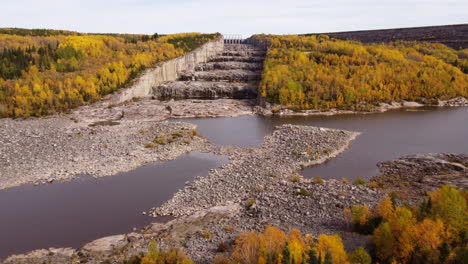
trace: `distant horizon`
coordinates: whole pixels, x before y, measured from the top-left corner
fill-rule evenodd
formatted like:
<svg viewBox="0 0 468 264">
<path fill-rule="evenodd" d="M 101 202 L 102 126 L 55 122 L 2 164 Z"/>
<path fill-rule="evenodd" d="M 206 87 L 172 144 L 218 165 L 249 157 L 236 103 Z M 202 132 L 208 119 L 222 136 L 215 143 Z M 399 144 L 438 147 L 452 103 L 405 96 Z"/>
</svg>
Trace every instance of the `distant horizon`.
<svg viewBox="0 0 468 264">
<path fill-rule="evenodd" d="M 299 34 L 399 28 L 462 24 L 468 23 L 468 0 L 382 0 L 377 2 L 369 0 L 330 0 L 326 1 L 310 0 L 291 0 L 287 1 L 275 0 L 226 0 L 222 1 L 208 0 L 103 0 L 99 1 L 89 0 L 23 0 L 9 1 L 3 0 L 0 27 L 61 29 L 80 32 L 103 33 L 152 34 L 156 32 L 162 34 L 185 32 L 203 32 L 208 33 L 219 32 L 223 34 L 240 34 L 246 37 L 255 34 Z"/>
<path fill-rule="evenodd" d="M 313 34 L 324 34 L 331 33 L 352 32 L 365 31 L 382 30 L 405 29 L 417 28 L 434 27 L 454 26 L 463 25 L 468 25 L 468 23 L 458 23 L 456 24 L 439 24 L 435 25 L 413 26 L 403 27 L 381 28 L 360 29 L 350 30 L 335 31 L 321 32 L 310 32 L 298 33 L 282 34 L 260 33 L 255 33 L 251 35 L 236 34 L 231 34 L 233 35 L 241 35 L 246 38 L 258 34 L 284 35 L 290 35 Z M 187 33 L 204 33 L 208 34 L 213 33 L 219 33 L 223 35 L 232 35 L 229 33 L 225 34 L 218 32 L 203 32 L 197 31 L 191 32 L 185 31 L 187 32 L 175 32 L 163 33 L 159 32 L 147 33 L 122 32 L 86 32 L 73 30 L 69 29 L 59 28 L 27 28 L 8 26 L 2 26 L 0 29 L 15 29 L 38 30 L 47 30 L 66 31 L 79 33 L 84 34 L 117 34 L 140 35 L 152 35 L 156 33 L 158 34 L 162 34 L 166 35 L 170 34 Z"/>
</svg>

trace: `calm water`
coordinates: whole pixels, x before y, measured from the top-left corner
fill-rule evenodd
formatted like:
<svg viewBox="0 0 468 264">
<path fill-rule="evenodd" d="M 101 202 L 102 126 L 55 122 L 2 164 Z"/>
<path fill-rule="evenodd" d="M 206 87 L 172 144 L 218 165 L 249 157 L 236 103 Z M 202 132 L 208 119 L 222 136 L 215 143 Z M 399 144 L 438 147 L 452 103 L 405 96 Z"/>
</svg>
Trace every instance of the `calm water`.
<svg viewBox="0 0 468 264">
<path fill-rule="evenodd" d="M 129 232 L 135 227 L 140 228 L 156 219 L 140 214 L 145 210 L 160 205 L 196 176 L 206 176 L 209 170 L 227 162 L 227 158 L 204 153 L 192 152 L 170 162 L 150 164 L 129 172 L 110 177 L 96 179 L 84 176 L 72 181 L 38 186 L 27 185 L 0 192 L 0 258 L 12 254 L 24 252 L 39 248 L 56 247 L 78 247 L 84 243 L 100 237 Z M 216 144 L 249 147 L 260 146 L 265 135 L 269 134 L 279 125 L 288 123 L 293 124 L 327 127 L 358 131 L 362 133 L 344 153 L 326 163 L 303 170 L 302 174 L 309 177 L 319 176 L 325 178 L 342 178 L 371 177 L 377 173 L 376 164 L 380 161 L 390 160 L 404 155 L 429 152 L 443 152 L 468 153 L 468 107 L 431 109 L 420 112 L 400 110 L 379 114 L 296 117 L 266 117 L 250 116 L 233 118 L 191 119 L 176 120 L 197 123 L 199 132 Z"/>
<path fill-rule="evenodd" d="M 194 152 L 184 155 L 173 161 L 149 164 L 129 172 L 119 174 L 115 176 L 95 179 L 91 177 L 81 177 L 71 181 L 37 186 L 27 185 L 7 190 L 0 191 L 0 258 L 17 253 L 21 253 L 39 248 L 58 247 L 78 247 L 84 243 L 100 237 L 130 232 L 133 227 L 140 228 L 149 223 L 154 222 L 155 218 L 142 215 L 142 212 L 152 207 L 160 205 L 171 197 L 178 190 L 184 187 L 186 181 L 192 180 L 197 176 L 206 176 L 210 168 L 215 168 L 228 161 L 225 157 L 205 153 Z M 161 217 L 160 221 L 168 220 Z"/>
<path fill-rule="evenodd" d="M 351 145 L 349 149 L 337 157 L 323 164 L 302 170 L 302 174 L 307 177 L 338 178 L 346 177 L 352 179 L 359 177 L 370 177 L 379 172 L 376 166 L 378 162 L 394 159 L 404 155 L 420 153 L 439 152 L 468 153 L 468 107 L 461 108 L 427 108 L 421 111 L 397 110 L 379 114 L 342 115 L 328 116 L 288 117 L 264 117 L 252 116 L 232 118 L 200 119 L 186 119 L 180 120 L 197 124 L 199 132 L 213 142 L 217 144 L 243 146 L 257 146 L 261 144 L 264 136 L 272 132 L 276 126 L 283 124 L 309 125 L 358 131 L 362 133 Z"/>
</svg>

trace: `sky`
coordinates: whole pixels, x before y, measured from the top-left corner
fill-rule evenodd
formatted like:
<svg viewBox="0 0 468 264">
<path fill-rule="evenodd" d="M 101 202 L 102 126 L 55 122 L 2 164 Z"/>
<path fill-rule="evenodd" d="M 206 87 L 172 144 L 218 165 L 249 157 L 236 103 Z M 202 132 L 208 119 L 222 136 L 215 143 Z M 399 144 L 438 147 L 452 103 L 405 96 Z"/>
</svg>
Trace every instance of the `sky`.
<svg viewBox="0 0 468 264">
<path fill-rule="evenodd" d="M 140 33 L 151 34 L 156 33 L 205 32 L 219 32 L 225 34 L 241 34 L 247 37 L 255 33 L 278 34 L 316 33 L 359 30 L 468 23 L 468 0 L 328 0 L 324 1 L 310 0 L 161 0 L 0 0 L 0 27 L 64 29 L 82 32 L 105 33 Z"/>
</svg>

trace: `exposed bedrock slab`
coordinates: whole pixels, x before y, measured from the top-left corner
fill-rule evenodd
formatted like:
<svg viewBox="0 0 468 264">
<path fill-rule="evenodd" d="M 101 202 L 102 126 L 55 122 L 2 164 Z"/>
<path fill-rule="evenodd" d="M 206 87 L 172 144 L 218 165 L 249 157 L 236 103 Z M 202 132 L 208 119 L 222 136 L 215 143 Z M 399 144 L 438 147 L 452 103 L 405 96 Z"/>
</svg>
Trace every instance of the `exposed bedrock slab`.
<svg viewBox="0 0 468 264">
<path fill-rule="evenodd" d="M 212 62 L 204 64 L 199 65 L 196 67 L 196 71 L 201 71 L 222 70 L 228 70 L 237 69 L 241 70 L 258 71 L 262 70 L 263 66 L 262 63 L 255 63 L 237 62 L 231 61 L 233 62 Z"/>
<path fill-rule="evenodd" d="M 257 72 L 250 71 L 244 70 L 238 70 L 232 69 L 234 70 L 219 70 L 196 72 L 190 73 L 186 73 L 181 76 L 180 80 L 185 81 L 228 81 L 245 82 L 260 81 L 261 77 L 261 73 Z"/>
<path fill-rule="evenodd" d="M 209 60 L 212 62 L 221 62 L 230 61 L 243 62 L 260 63 L 264 61 L 264 57 L 259 56 L 245 57 L 226 56 L 220 56 Z"/>
<path fill-rule="evenodd" d="M 391 161 L 381 162 L 378 164 L 381 174 L 372 179 L 378 186 L 389 191 L 394 191 L 401 199 L 418 204 L 424 197 L 426 192 L 433 191 L 443 185 L 447 184 L 460 189 L 468 189 L 468 155 L 464 154 L 438 153 L 429 153 L 427 154 L 420 154 L 407 156 Z"/>
<path fill-rule="evenodd" d="M 155 98 L 160 100 L 179 99 L 217 99 L 224 98 L 241 99 L 256 98 L 257 94 L 257 87 L 255 84 L 243 83 L 217 82 L 192 82 L 188 81 L 186 82 L 180 81 L 178 82 L 174 82 L 155 88 L 153 93 Z"/>
<path fill-rule="evenodd" d="M 255 49 L 247 49 L 241 50 L 243 49 L 235 50 L 228 50 L 224 49 L 226 50 L 222 53 L 222 56 L 226 56 L 243 57 L 256 56 L 265 57 L 266 55 L 266 51 Z"/>
</svg>

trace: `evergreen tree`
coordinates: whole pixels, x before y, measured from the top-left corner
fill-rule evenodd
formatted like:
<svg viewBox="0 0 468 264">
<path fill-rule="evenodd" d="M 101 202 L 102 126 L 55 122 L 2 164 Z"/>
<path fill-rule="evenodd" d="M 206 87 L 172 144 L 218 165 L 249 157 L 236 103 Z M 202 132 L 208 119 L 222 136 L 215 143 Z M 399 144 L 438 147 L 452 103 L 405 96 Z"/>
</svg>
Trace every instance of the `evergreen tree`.
<svg viewBox="0 0 468 264">
<path fill-rule="evenodd" d="M 291 258 L 290 253 L 287 242 L 282 252 L 282 256 L 283 256 L 282 260 L 282 264 L 291 264 Z"/>
<path fill-rule="evenodd" d="M 324 261 L 323 264 L 333 264 L 332 256 L 331 255 L 329 251 L 327 251 L 325 255 Z"/>
<path fill-rule="evenodd" d="M 316 252 L 315 248 L 312 247 L 308 252 L 308 264 L 321 264 L 321 261 L 320 256 L 317 256 L 317 252 Z"/>
<path fill-rule="evenodd" d="M 450 249 L 449 245 L 445 240 L 439 248 L 439 254 L 440 252 L 439 258 L 439 262 L 441 263 L 445 263 L 447 260 L 450 254 Z"/>
</svg>

